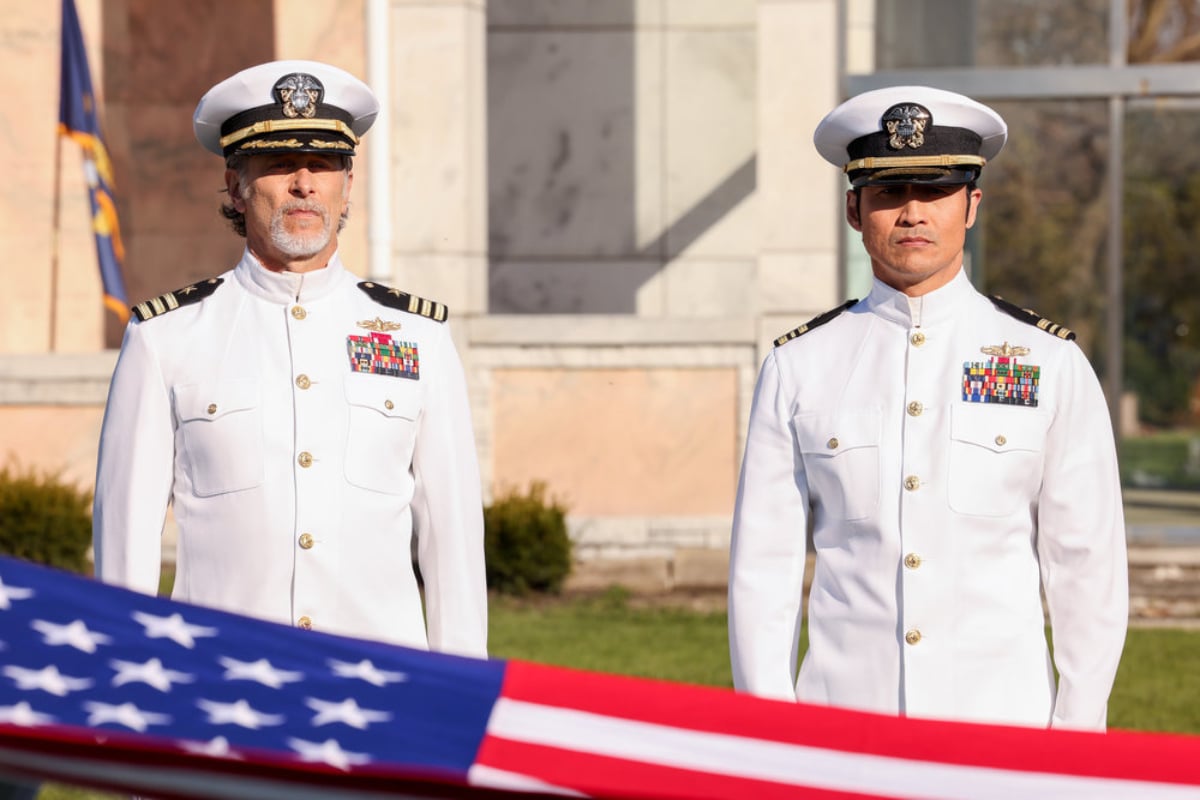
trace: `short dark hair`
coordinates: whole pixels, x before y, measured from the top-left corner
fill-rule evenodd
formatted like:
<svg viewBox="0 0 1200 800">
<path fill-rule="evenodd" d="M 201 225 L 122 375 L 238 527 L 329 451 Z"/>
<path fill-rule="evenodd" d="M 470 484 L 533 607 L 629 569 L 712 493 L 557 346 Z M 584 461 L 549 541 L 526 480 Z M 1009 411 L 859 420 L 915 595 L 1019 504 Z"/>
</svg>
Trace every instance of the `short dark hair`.
<svg viewBox="0 0 1200 800">
<path fill-rule="evenodd" d="M 227 220 L 236 234 L 244 238 L 246 234 L 245 214 L 236 209 L 232 201 L 222 202 L 219 211 L 220 215 Z M 249 155 L 234 154 L 226 159 L 226 168 L 238 172 L 240 180 L 244 183 L 246 178 Z M 353 160 L 350 155 L 338 154 L 344 170 L 349 173 L 352 168 Z M 348 217 L 348 207 L 342 214 L 339 220 L 338 231 L 340 232 L 344 226 Z"/>
</svg>

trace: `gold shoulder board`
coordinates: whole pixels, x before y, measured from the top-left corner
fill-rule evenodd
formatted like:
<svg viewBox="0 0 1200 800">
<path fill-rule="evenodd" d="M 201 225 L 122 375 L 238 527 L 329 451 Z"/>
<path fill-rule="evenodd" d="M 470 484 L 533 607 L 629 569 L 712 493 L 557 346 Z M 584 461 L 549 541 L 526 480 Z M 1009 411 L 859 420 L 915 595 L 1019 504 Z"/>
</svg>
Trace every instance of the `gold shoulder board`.
<svg viewBox="0 0 1200 800">
<path fill-rule="evenodd" d="M 830 321 L 859 301 L 855 299 L 851 299 L 840 306 L 819 315 L 774 340 L 775 347 L 779 347 L 813 329 Z"/>
<path fill-rule="evenodd" d="M 360 289 L 378 303 L 387 307 L 423 316 L 439 322 L 445 322 L 448 317 L 448 309 L 444 304 L 418 297 L 384 285 L 369 281 L 365 281 L 357 284 Z"/>
<path fill-rule="evenodd" d="M 1034 326 L 1061 339 L 1068 340 L 1075 340 L 1076 334 L 1068 328 L 1045 318 L 1030 309 L 1020 307 L 996 295 L 989 295 L 989 298 L 998 309 L 1021 321 Z"/>
<path fill-rule="evenodd" d="M 131 312 L 136 315 L 139 321 L 144 322 L 154 317 L 161 316 L 180 307 L 198 302 L 210 296 L 223 281 L 223 278 L 212 278 L 164 294 L 131 307 Z"/>
</svg>

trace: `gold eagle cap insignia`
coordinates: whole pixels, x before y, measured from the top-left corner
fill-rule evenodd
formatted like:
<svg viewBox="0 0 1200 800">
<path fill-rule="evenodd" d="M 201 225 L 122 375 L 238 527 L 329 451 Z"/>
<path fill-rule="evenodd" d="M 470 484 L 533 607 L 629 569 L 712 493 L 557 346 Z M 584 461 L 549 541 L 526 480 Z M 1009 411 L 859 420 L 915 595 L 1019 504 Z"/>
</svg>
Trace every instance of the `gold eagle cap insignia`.
<svg viewBox="0 0 1200 800">
<path fill-rule="evenodd" d="M 1001 346 L 984 346 L 980 348 L 982 353 L 989 355 L 1005 357 L 1024 356 L 1029 354 L 1030 348 L 1023 346 L 1010 346 L 1008 342 L 1004 342 Z"/>
<path fill-rule="evenodd" d="M 385 321 L 378 317 L 372 320 L 361 320 L 356 323 L 358 327 L 375 332 L 386 332 L 395 331 L 401 329 L 401 323 L 389 321 Z"/>
</svg>

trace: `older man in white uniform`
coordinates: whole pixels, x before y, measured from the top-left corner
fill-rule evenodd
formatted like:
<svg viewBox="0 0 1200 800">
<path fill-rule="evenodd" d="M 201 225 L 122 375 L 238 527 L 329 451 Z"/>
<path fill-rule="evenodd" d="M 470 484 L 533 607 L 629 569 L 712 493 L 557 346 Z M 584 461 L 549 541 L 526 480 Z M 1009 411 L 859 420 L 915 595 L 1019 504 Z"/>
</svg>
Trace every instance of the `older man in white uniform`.
<svg viewBox="0 0 1200 800">
<path fill-rule="evenodd" d="M 925 87 L 893 87 L 853 97 L 829 114 L 814 133 L 818 152 L 849 175 L 845 217 L 860 234 L 876 275 L 871 292 L 780 337 L 762 367 L 754 398 L 734 519 L 730 582 L 730 640 L 735 686 L 758 695 L 918 717 L 1101 730 L 1127 624 L 1127 577 L 1123 513 L 1112 429 L 1099 383 L 1070 330 L 974 289 L 962 266 L 965 231 L 974 224 L 981 196 L 975 179 L 1006 141 L 1006 124 L 993 110 L 966 97 Z M 796 675 L 807 530 L 811 522 L 816 561 L 808 608 L 808 649 Z M 1044 628 L 1043 591 L 1053 629 L 1054 657 L 1051 661 Z"/>
<path fill-rule="evenodd" d="M 368 86 L 340 69 L 316 62 L 283 60 L 247 69 L 213 87 L 198 104 L 193 125 L 203 147 L 225 158 L 229 203 L 221 210 L 248 242 L 242 259 L 231 271 L 136 306 L 114 373 L 101 438 L 94 512 L 94 537 L 98 577 L 150 593 L 158 589 L 164 514 L 172 502 L 179 532 L 173 597 L 305 628 L 484 657 L 487 625 L 480 482 L 462 367 L 447 328 L 445 306 L 356 278 L 337 257 L 337 234 L 347 212 L 355 145 L 377 115 L 378 103 Z M 410 552 L 415 534 L 426 612 Z"/>
</svg>

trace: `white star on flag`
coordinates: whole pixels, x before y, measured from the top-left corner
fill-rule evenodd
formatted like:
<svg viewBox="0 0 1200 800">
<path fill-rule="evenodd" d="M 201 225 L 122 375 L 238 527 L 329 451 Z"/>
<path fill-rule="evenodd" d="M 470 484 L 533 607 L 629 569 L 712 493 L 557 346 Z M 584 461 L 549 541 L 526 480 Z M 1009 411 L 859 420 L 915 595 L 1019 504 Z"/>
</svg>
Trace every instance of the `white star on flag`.
<svg viewBox="0 0 1200 800">
<path fill-rule="evenodd" d="M 167 617 L 160 617 L 146 613 L 134 611 L 132 617 L 145 628 L 145 635 L 149 638 L 168 638 L 189 649 L 195 649 L 195 638 L 216 636 L 218 632 L 215 628 L 193 625 L 188 624 L 178 612 Z"/>
<path fill-rule="evenodd" d="M 268 714 L 253 709 L 245 699 L 239 700 L 234 703 L 223 703 L 201 699 L 197 701 L 197 705 L 209 715 L 208 722 L 212 724 L 233 724 L 246 728 L 257 729 L 263 726 L 270 726 L 282 724 L 285 716 Z"/>
<path fill-rule="evenodd" d="M 2 580 L 0 580 L 0 610 L 7 610 L 11 608 L 11 601 L 27 599 L 33 596 L 33 591 L 27 588 L 12 586 L 5 586 Z"/>
<path fill-rule="evenodd" d="M 311 723 L 314 727 L 336 722 L 340 722 L 363 731 L 373 722 L 383 722 L 392 718 L 392 714 L 382 711 L 361 708 L 353 698 L 348 698 L 338 703 L 320 700 L 315 698 L 305 698 L 306 705 L 317 712 Z"/>
<path fill-rule="evenodd" d="M 243 760 L 241 755 L 232 750 L 227 739 L 221 735 L 207 742 L 181 741 L 180 746 L 187 752 L 199 755 L 204 755 L 212 757 L 239 760 Z"/>
<path fill-rule="evenodd" d="M 389 683 L 402 682 L 408 680 L 408 676 L 401 672 L 391 672 L 377 669 L 370 660 L 365 659 L 357 663 L 344 662 L 330 659 L 328 663 L 338 677 L 353 678 L 358 678 L 378 687 L 382 687 Z"/>
<path fill-rule="evenodd" d="M 139 732 L 145 732 L 149 725 L 164 725 L 170 723 L 172 719 L 169 715 L 146 711 L 140 709 L 132 703 L 112 704 L 97 702 L 85 702 L 82 707 L 89 713 L 87 724 L 92 726 L 112 722 Z"/>
<path fill-rule="evenodd" d="M 194 676 L 186 673 L 165 669 L 160 659 L 153 658 L 142 664 L 117 660 L 109 661 L 110 665 L 117 673 L 112 680 L 112 686 L 119 686 L 133 682 L 140 682 L 145 683 L 162 692 L 170 692 L 173 682 L 180 683 L 190 683 L 194 681 Z"/>
<path fill-rule="evenodd" d="M 371 758 L 367 755 L 343 751 L 338 743 L 334 739 L 329 739 L 322 743 L 310 742 L 290 737 L 287 742 L 300 756 L 302 760 L 309 762 L 320 762 L 328 764 L 342 770 L 348 770 L 350 766 L 369 763 Z"/>
<path fill-rule="evenodd" d="M 85 678 L 78 678 L 61 675 L 56 666 L 52 664 L 38 670 L 27 669 L 15 666 L 5 666 L 2 672 L 13 680 L 21 690 L 32 690 L 39 689 L 60 697 L 66 696 L 69 692 L 90 688 L 93 684 L 92 680 Z"/>
<path fill-rule="evenodd" d="M 90 631 L 82 620 L 76 620 L 65 625 L 60 625 L 39 619 L 31 622 L 31 627 L 43 634 L 43 642 L 49 646 L 69 645 L 83 652 L 91 654 L 96 652 L 97 645 L 112 644 L 112 638 L 104 634 Z"/>
<path fill-rule="evenodd" d="M 217 660 L 226 670 L 223 677 L 227 680 L 252 680 L 275 689 L 281 688 L 285 683 L 303 680 L 303 673 L 294 671 L 276 670 L 266 658 L 253 662 L 243 662 L 229 657 L 222 657 Z"/>
<path fill-rule="evenodd" d="M 0 724 L 11 724 L 26 727 L 54 723 L 54 717 L 34 711 L 28 702 L 23 701 L 11 706 L 0 707 Z"/>
</svg>

